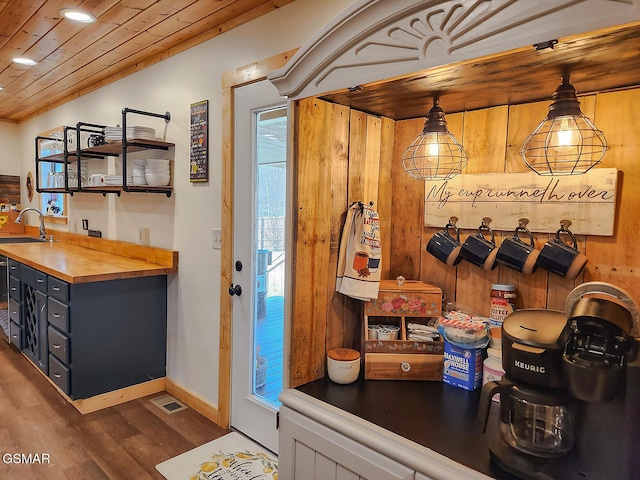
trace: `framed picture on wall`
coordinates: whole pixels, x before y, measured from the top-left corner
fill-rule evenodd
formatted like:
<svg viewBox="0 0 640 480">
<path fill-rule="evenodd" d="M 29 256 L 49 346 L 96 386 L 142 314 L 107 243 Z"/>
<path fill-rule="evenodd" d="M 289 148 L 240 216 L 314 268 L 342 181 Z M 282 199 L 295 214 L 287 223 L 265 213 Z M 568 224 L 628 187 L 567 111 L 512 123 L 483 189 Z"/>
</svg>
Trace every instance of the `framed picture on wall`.
<svg viewBox="0 0 640 480">
<path fill-rule="evenodd" d="M 190 105 L 190 182 L 208 182 L 208 100 L 204 100 Z"/>
</svg>

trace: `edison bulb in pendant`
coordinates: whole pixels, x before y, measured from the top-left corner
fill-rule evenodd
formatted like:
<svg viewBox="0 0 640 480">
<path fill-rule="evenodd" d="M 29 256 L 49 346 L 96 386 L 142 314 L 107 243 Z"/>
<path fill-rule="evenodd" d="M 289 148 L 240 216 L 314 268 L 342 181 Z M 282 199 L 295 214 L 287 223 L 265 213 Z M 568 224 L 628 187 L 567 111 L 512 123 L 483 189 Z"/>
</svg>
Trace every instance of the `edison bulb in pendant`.
<svg viewBox="0 0 640 480">
<path fill-rule="evenodd" d="M 558 153 L 567 154 L 576 149 L 579 144 L 579 129 L 573 116 L 564 116 L 556 118 L 554 121 L 555 138 L 551 138 L 551 145 Z"/>
<path fill-rule="evenodd" d="M 426 134 L 424 139 L 424 143 L 426 147 L 425 152 L 427 160 L 432 162 L 438 160 L 439 152 L 438 133 L 436 132 Z"/>
</svg>

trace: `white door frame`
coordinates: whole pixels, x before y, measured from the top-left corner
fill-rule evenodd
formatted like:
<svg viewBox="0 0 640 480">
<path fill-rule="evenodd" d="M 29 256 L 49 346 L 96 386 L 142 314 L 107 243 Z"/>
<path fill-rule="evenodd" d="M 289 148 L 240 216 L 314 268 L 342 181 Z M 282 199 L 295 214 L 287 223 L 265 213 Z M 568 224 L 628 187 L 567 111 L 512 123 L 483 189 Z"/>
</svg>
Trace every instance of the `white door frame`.
<svg viewBox="0 0 640 480">
<path fill-rule="evenodd" d="M 222 83 L 223 111 L 222 118 L 222 236 L 220 289 L 220 342 L 219 351 L 217 424 L 224 428 L 229 428 L 230 422 L 231 391 L 232 303 L 233 298 L 227 292 L 233 280 L 234 263 L 233 248 L 233 234 L 234 160 L 234 89 L 238 87 L 266 79 L 268 72 L 284 66 L 297 49 L 286 52 L 222 74 Z M 288 358 L 289 344 L 290 304 L 285 302 L 285 327 L 284 342 L 285 358 Z M 288 361 L 283 364 L 283 389 L 287 388 L 289 381 L 289 365 Z M 290 262 L 287 260 L 286 283 L 286 299 L 290 294 Z M 290 244 L 290 238 L 287 238 L 286 246 Z M 290 197 L 288 192 L 288 203 Z"/>
</svg>

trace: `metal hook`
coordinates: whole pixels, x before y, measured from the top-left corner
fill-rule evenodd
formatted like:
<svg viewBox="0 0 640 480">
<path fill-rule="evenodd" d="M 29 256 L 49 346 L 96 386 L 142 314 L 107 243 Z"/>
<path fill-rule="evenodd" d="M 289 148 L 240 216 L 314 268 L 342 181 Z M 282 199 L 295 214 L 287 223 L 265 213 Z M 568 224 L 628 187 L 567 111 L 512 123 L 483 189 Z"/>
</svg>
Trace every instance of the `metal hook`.
<svg viewBox="0 0 640 480">
<path fill-rule="evenodd" d="M 519 226 L 521 227 L 525 227 L 525 229 L 528 223 L 529 223 L 529 219 L 525 218 L 521 218 L 520 220 L 519 218 Z"/>
<path fill-rule="evenodd" d="M 458 217 L 452 216 L 451 218 L 450 216 L 449 223 L 450 223 L 454 225 L 456 225 L 457 221 L 459 220 Z"/>
<path fill-rule="evenodd" d="M 492 218 L 490 217 L 483 217 L 482 220 L 481 226 L 486 227 L 488 227 L 492 220 Z"/>
<path fill-rule="evenodd" d="M 560 222 L 561 229 L 565 230 L 569 228 L 570 227 L 572 223 L 571 220 L 567 219 L 562 219 Z"/>
</svg>

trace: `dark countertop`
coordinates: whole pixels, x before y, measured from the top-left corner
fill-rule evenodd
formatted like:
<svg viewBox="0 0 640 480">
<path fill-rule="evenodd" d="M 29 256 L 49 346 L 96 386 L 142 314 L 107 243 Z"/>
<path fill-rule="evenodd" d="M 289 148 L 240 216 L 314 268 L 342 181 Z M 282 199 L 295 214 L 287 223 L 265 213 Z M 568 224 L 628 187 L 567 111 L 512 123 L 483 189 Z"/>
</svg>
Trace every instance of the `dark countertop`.
<svg viewBox="0 0 640 480">
<path fill-rule="evenodd" d="M 490 457 L 489 442 L 498 432 L 498 403 L 492 406 L 486 434 L 482 434 L 477 418 L 480 390 L 470 392 L 439 382 L 366 380 L 361 378 L 351 385 L 338 385 L 324 378 L 296 388 L 300 391 L 388 430 L 482 473 L 500 480 L 512 480 L 517 478 L 501 470 Z M 589 418 L 590 422 L 582 421 L 577 429 L 575 447 L 564 457 L 539 462 L 541 478 L 555 480 L 625 480 L 640 479 L 640 368 L 636 368 L 634 388 L 629 387 L 627 395 L 632 401 L 616 400 L 608 404 L 581 406 L 579 418 Z"/>
</svg>

